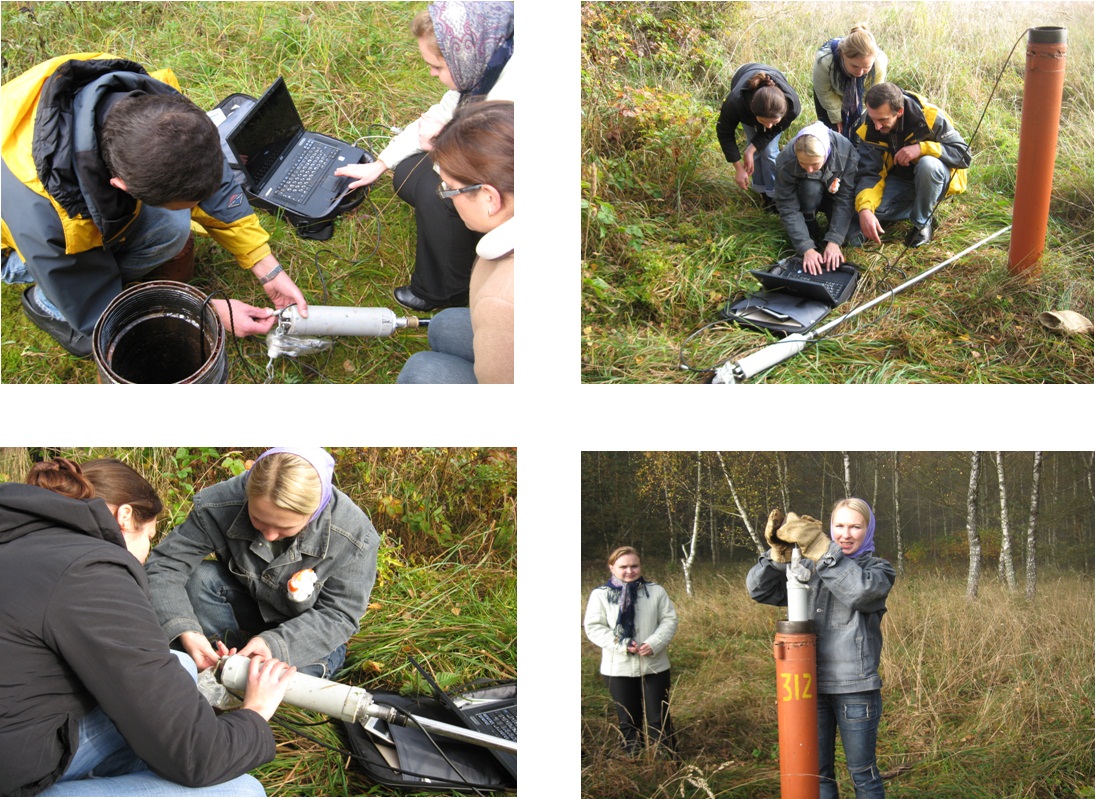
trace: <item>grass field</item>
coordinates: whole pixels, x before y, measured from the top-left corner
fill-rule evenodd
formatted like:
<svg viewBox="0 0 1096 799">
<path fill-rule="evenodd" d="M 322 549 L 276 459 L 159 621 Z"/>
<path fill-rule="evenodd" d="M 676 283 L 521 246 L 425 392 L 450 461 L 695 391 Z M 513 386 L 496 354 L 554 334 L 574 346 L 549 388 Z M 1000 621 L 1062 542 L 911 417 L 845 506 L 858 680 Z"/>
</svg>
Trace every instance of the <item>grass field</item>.
<svg viewBox="0 0 1096 799">
<path fill-rule="evenodd" d="M 822 43 L 866 21 L 890 60 L 888 79 L 942 107 L 973 148 L 969 192 L 942 203 L 931 245 L 902 255 L 908 223 L 891 223 L 881 245 L 845 250 L 846 259 L 864 268 L 860 287 L 843 312 L 882 293 L 1011 223 L 1023 88 L 1024 47 L 1022 42 L 992 94 L 1014 42 L 1032 25 L 1059 25 L 1068 29 L 1068 62 L 1046 250 L 1038 277 L 1013 277 L 1007 270 L 1008 234 L 840 328 L 800 356 L 770 370 L 754 380 L 781 383 L 1092 383 L 1092 336 L 1066 338 L 1043 329 L 1035 319 L 1042 311 L 1071 309 L 1091 318 L 1093 306 L 1093 6 L 1079 3 L 826 3 L 823 11 L 799 2 L 583 4 L 582 371 L 586 382 L 627 383 L 699 382 L 711 375 L 705 371 L 769 343 L 766 334 L 720 325 L 686 338 L 716 320 L 726 299 L 759 288 L 747 271 L 773 262 L 790 246 L 777 216 L 763 213 L 755 195 L 738 189 L 715 138 L 715 122 L 735 69 L 746 62 L 765 62 L 785 72 L 804 107 L 783 140 L 815 120 L 810 76 L 813 54 Z"/>
<path fill-rule="evenodd" d="M 234 92 L 259 95 L 279 76 L 283 76 L 308 129 L 323 132 L 378 152 L 386 145 L 392 127 L 406 125 L 439 99 L 445 88 L 428 74 L 409 29 L 411 19 L 426 3 L 321 2 L 207 3 L 183 2 L 31 2 L 2 4 L 4 82 L 38 63 L 64 53 L 105 51 L 131 58 L 151 70 L 172 67 L 186 95 L 207 110 Z M 260 211 L 260 220 L 271 236 L 271 248 L 312 304 L 386 307 L 405 315 L 392 297 L 392 288 L 407 283 L 414 264 L 415 230 L 412 209 L 394 195 L 389 175 L 375 183 L 368 202 L 336 222 L 335 237 L 323 243 L 299 238 L 289 223 Z M 339 338 L 330 353 L 274 362 L 275 383 L 321 382 L 350 383 L 392 382 L 411 353 L 426 348 L 425 331 L 401 331 L 388 338 Z M 20 308 L 21 287 L 5 285 L 0 292 L 2 307 L 0 376 L 8 383 L 90 383 L 96 381 L 95 363 L 72 358 L 29 321 Z M 267 308 L 270 302 L 255 279 L 237 266 L 234 258 L 210 239 L 198 239 L 195 286 Z M 266 342 L 260 338 L 240 340 L 241 351 L 230 341 L 230 383 L 263 383 L 266 379 Z"/>
<path fill-rule="evenodd" d="M 1037 602 L 1028 604 L 986 575 L 976 604 L 965 600 L 965 574 L 959 569 L 937 574 L 926 570 L 899 579 L 888 599 L 881 667 L 884 709 L 877 751 L 888 797 L 929 797 L 944 799 L 1074 798 L 1093 797 L 1094 596 L 1092 575 L 1041 571 Z M 614 754 L 615 716 L 606 690 L 597 674 L 601 651 L 583 638 L 582 691 L 583 796 L 589 799 L 626 796 L 769 799 L 780 796 L 772 638 L 784 610 L 754 603 L 745 591 L 746 563 L 716 568 L 706 566 L 694 579 L 694 596 L 686 597 L 678 566 L 645 568 L 646 575 L 666 586 L 679 614 L 679 628 L 670 649 L 674 683 L 671 713 L 678 731 L 682 763 L 645 755 L 631 761 Z M 600 567 L 586 570 L 583 582 L 583 607 L 591 589 L 605 579 Z M 851 795 L 851 784 L 838 746 L 838 778 L 844 795 Z"/>
<path fill-rule="evenodd" d="M 368 514 L 382 539 L 378 560 L 378 577 L 359 631 L 349 642 L 347 659 L 339 680 L 370 690 L 426 695 L 431 692 L 407 661 L 409 654 L 432 670 L 444 689 L 481 679 L 517 679 L 516 454 L 512 449 L 331 448 L 336 461 L 335 485 Z M 320 796 L 401 795 L 395 790 L 375 785 L 350 765 L 347 755 L 324 746 L 344 747 L 337 729 L 320 715 L 283 705 L 276 717 L 302 730 L 305 735 L 274 725 L 277 750 L 274 760 L 252 771 L 271 796 Z M 246 460 L 261 453 L 262 448 L 82 448 L 52 452 L 82 461 L 98 457 L 119 457 L 152 481 L 165 506 L 157 531 L 163 536 L 187 516 L 193 492 L 242 472 Z M 0 480 L 21 482 L 30 466 L 29 454 L 23 448 L 0 448 Z"/>
</svg>

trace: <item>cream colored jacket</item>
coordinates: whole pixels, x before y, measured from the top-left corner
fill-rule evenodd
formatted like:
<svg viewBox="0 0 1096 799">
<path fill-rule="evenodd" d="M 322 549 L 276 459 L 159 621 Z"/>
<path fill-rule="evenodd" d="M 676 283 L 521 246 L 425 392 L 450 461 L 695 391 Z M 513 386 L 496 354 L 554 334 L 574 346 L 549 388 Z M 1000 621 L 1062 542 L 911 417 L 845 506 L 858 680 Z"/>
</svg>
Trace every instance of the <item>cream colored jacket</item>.
<svg viewBox="0 0 1096 799">
<path fill-rule="evenodd" d="M 618 677 L 636 677 L 663 672 L 671 668 L 667 651 L 669 644 L 677 629 L 678 620 L 675 608 L 664 589 L 656 583 L 647 582 L 638 592 L 636 611 L 636 641 L 650 645 L 654 652 L 649 656 L 640 656 L 627 653 L 627 642 L 618 640 L 614 631 L 619 611 L 619 603 L 610 601 L 610 591 L 603 585 L 593 590 L 588 601 L 584 623 L 585 632 L 590 641 L 602 648 L 601 674 Z"/>
</svg>

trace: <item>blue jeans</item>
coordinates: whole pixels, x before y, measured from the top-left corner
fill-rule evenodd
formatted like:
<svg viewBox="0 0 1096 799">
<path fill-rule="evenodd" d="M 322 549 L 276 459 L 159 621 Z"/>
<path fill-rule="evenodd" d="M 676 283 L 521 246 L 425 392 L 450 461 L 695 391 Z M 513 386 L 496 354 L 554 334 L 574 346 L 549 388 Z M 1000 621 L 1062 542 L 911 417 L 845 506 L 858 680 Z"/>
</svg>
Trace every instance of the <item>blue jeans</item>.
<svg viewBox="0 0 1096 799">
<path fill-rule="evenodd" d="M 258 604 L 247 589 L 232 574 L 228 567 L 218 561 L 201 561 L 186 584 L 186 590 L 197 619 L 205 635 L 218 637 L 230 648 L 241 648 L 253 637 L 278 625 L 265 621 Z M 320 662 L 297 666 L 298 672 L 328 679 L 342 666 L 347 650 L 345 642 Z"/>
<path fill-rule="evenodd" d="M 145 205 L 127 233 L 125 244 L 113 252 L 123 284 L 138 279 L 181 252 L 190 235 L 190 210 L 172 210 Z M 9 284 L 27 284 L 35 282 L 35 278 L 14 249 L 2 265 L 2 281 Z M 40 287 L 34 293 L 37 306 L 55 319 L 64 319 L 63 315 Z"/>
<path fill-rule="evenodd" d="M 39 795 L 48 796 L 266 796 L 263 786 L 254 778 L 247 774 L 225 783 L 204 788 L 189 788 L 169 781 L 155 774 L 133 751 L 112 722 L 98 706 L 80 721 L 78 747 L 71 762 L 58 782 Z M 192 659 L 184 653 L 175 652 L 176 656 L 193 678 L 197 678 L 197 669 Z"/>
<path fill-rule="evenodd" d="M 448 308 L 433 317 L 428 328 L 428 339 L 432 350 L 415 353 L 410 357 L 397 378 L 397 383 L 405 384 L 414 383 L 423 384 L 454 383 L 475 384 L 473 337 L 469 308 Z"/>
<path fill-rule="evenodd" d="M 950 180 L 950 169 L 934 156 L 921 156 L 915 164 L 913 180 L 891 174 L 887 175 L 882 199 L 874 214 L 880 221 L 896 221 L 908 218 L 915 228 L 922 227 L 931 220 L 933 210 L 944 195 Z M 864 240 L 857 215 L 853 218 L 847 239 L 851 246 L 861 246 Z"/>
<path fill-rule="evenodd" d="M 779 151 L 779 143 L 780 135 L 776 135 L 763 149 L 758 149 L 754 157 L 754 172 L 752 178 L 752 183 L 754 191 L 767 196 L 771 199 L 775 199 L 776 175 L 776 162 Z M 753 126 L 742 123 L 742 127 L 747 143 L 751 143 L 760 131 Z"/>
<path fill-rule="evenodd" d="M 847 766 L 853 781 L 857 799 L 882 799 L 884 792 L 882 780 L 876 761 L 876 746 L 878 727 L 882 709 L 881 692 L 877 690 L 859 693 L 818 695 L 818 719 L 820 786 L 820 799 L 837 799 L 838 795 L 835 773 L 835 747 L 836 731 L 840 730 Z"/>
</svg>

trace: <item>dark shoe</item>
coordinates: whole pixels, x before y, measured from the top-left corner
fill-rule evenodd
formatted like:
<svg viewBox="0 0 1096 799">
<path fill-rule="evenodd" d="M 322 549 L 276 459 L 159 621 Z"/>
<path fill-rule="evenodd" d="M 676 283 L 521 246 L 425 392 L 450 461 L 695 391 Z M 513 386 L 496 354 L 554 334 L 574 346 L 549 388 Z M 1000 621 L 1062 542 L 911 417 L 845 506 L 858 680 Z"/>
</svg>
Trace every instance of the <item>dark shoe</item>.
<svg viewBox="0 0 1096 799">
<path fill-rule="evenodd" d="M 39 309 L 31 294 L 37 287 L 31 286 L 23 292 L 21 299 L 23 311 L 34 324 L 47 333 L 68 352 L 78 358 L 88 358 L 92 353 L 92 339 L 71 327 L 66 321 L 53 318 Z"/>
<path fill-rule="evenodd" d="M 931 220 L 921 227 L 914 227 L 907 238 L 906 245 L 911 248 L 917 248 L 928 244 L 932 239 L 933 232 Z"/>
<path fill-rule="evenodd" d="M 396 300 L 399 304 L 409 309 L 421 312 L 430 311 L 442 306 L 433 304 L 430 302 L 422 299 L 413 293 L 409 285 L 395 288 L 393 293 Z"/>
<path fill-rule="evenodd" d="M 765 194 L 760 194 L 761 198 L 763 211 L 768 213 L 779 214 L 779 211 L 775 202 L 771 197 Z"/>
<path fill-rule="evenodd" d="M 156 280 L 167 280 L 186 283 L 193 279 L 195 270 L 194 247 L 194 236 L 192 232 L 181 251 L 171 259 L 158 266 L 141 278 L 144 282 Z"/>
</svg>

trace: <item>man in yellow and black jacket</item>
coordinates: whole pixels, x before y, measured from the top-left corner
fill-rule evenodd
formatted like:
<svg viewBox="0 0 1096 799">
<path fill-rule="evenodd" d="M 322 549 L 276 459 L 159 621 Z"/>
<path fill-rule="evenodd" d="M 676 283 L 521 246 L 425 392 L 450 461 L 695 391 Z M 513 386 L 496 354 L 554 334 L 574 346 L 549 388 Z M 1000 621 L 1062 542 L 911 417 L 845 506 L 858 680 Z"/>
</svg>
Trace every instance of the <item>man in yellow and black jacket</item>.
<svg viewBox="0 0 1096 799">
<path fill-rule="evenodd" d="M 269 250 L 268 238 L 223 157 L 216 127 L 204 112 L 183 96 L 170 69 L 151 75 L 141 65 L 116 55 L 84 53 L 57 57 L 35 67 L 0 87 L 2 104 L 0 193 L 2 204 L 3 281 L 36 284 L 23 293 L 22 305 L 29 318 L 72 354 L 86 358 L 92 351 L 90 335 L 99 317 L 123 286 L 175 257 L 188 246 L 193 222 L 234 255 L 240 266 L 251 270 L 276 308 L 304 302 L 303 295 Z M 238 336 L 267 332 L 276 321 L 272 311 L 232 300 L 232 326 Z M 213 301 L 218 312 L 229 326 L 228 301 Z"/>
<path fill-rule="evenodd" d="M 932 211 L 943 196 L 965 192 L 971 157 L 969 147 L 942 110 L 915 94 L 903 91 L 891 83 L 879 83 L 864 93 L 868 118 L 857 131 L 860 138 L 855 207 L 858 214 L 849 231 L 849 243 L 856 247 L 866 239 L 879 243 L 883 228 L 880 222 L 910 218 L 912 228 L 906 242 L 909 247 L 923 246 L 932 239 Z"/>
</svg>

